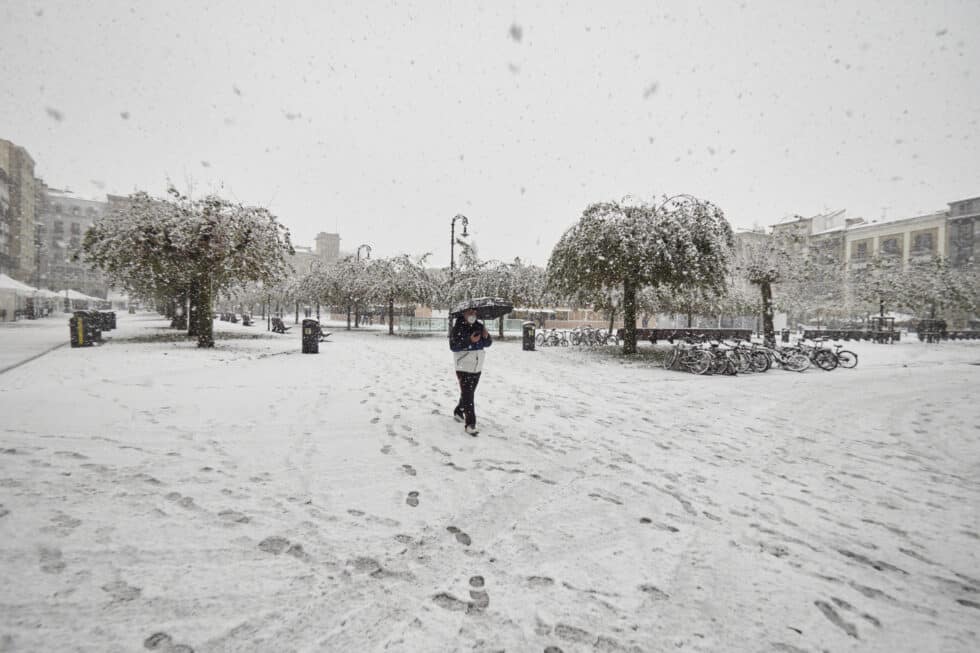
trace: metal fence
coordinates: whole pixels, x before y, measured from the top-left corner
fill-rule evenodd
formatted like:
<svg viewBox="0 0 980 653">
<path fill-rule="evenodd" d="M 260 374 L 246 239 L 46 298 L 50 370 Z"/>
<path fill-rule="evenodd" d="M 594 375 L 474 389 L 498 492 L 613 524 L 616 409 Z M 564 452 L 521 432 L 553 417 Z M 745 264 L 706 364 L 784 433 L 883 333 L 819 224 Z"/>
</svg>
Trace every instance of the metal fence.
<svg viewBox="0 0 980 653">
<path fill-rule="evenodd" d="M 396 317 L 396 327 L 399 331 L 410 332 L 435 332 L 448 333 L 449 325 L 446 318 Z M 523 320 L 504 318 L 504 331 L 518 331 L 522 329 Z M 499 320 L 489 320 L 484 323 L 487 330 L 493 335 L 499 333 Z"/>
</svg>

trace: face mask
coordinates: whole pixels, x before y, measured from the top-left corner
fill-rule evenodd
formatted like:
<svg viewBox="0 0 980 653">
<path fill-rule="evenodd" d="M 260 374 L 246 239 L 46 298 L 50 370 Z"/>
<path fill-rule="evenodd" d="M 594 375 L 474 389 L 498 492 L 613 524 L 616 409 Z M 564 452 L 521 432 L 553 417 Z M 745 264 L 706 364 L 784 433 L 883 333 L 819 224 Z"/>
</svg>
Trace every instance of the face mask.
<svg viewBox="0 0 980 653">
<path fill-rule="evenodd" d="M 471 315 L 466 318 L 466 320 L 469 324 L 473 324 L 477 321 L 475 320 L 477 319 L 475 315 Z"/>
</svg>

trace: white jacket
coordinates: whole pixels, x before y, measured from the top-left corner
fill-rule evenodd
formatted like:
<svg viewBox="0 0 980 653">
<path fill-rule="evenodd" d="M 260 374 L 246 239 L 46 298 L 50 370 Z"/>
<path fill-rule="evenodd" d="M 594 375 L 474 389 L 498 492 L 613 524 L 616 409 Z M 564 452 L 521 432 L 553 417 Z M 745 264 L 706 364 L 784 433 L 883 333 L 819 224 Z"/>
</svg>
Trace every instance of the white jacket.
<svg viewBox="0 0 980 653">
<path fill-rule="evenodd" d="M 471 350 L 454 352 L 456 371 L 471 373 L 481 373 L 483 364 L 486 355 L 486 351 L 482 349 L 478 350 Z"/>
</svg>

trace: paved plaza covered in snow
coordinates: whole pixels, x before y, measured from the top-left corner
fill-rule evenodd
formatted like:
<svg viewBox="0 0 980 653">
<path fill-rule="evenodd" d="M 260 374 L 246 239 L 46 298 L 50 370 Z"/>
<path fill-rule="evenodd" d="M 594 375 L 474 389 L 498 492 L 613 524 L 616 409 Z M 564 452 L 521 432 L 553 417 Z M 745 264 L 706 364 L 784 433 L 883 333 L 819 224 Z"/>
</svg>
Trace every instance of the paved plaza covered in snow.
<svg viewBox="0 0 980 653">
<path fill-rule="evenodd" d="M 281 337 L 257 328 L 216 322 L 217 349 L 201 350 L 153 314 L 125 315 L 101 348 L 57 349 L 0 375 L 0 650 L 397 651 L 968 651 L 980 649 L 980 342 L 851 344 L 861 359 L 857 369 L 705 378 L 658 368 L 648 344 L 631 360 L 613 352 L 573 348 L 522 352 L 518 337 L 494 343 L 476 396 L 481 435 L 471 439 L 449 415 L 457 397 L 451 356 L 443 337 L 390 337 L 379 331 L 335 332 L 316 355 L 301 355 L 298 328 Z M 0 330 L 3 368 L 68 338 L 61 318 Z"/>
</svg>

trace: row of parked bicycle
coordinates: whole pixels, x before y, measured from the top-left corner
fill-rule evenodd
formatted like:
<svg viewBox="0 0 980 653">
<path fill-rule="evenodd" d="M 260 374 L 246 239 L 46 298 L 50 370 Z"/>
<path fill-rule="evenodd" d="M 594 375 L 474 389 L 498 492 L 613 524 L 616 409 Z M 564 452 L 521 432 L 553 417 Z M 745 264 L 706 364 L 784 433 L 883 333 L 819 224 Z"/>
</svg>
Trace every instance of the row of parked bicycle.
<svg viewBox="0 0 980 653">
<path fill-rule="evenodd" d="M 666 354 L 663 363 L 666 369 L 683 370 L 696 374 L 722 374 L 733 375 L 752 372 L 765 372 L 774 367 L 801 373 L 812 366 L 829 371 L 838 367 L 853 368 L 857 366 L 858 356 L 854 352 L 843 349 L 841 345 L 831 345 L 822 339 L 811 343 L 801 341 L 796 345 L 771 348 L 760 344 L 738 340 L 731 342 L 689 338 L 675 344 Z"/>
<path fill-rule="evenodd" d="M 604 329 L 595 329 L 587 325 L 569 330 L 543 329 L 536 334 L 535 341 L 537 346 L 599 346 L 619 343 L 618 337 L 615 332 L 610 333 Z"/>
</svg>

